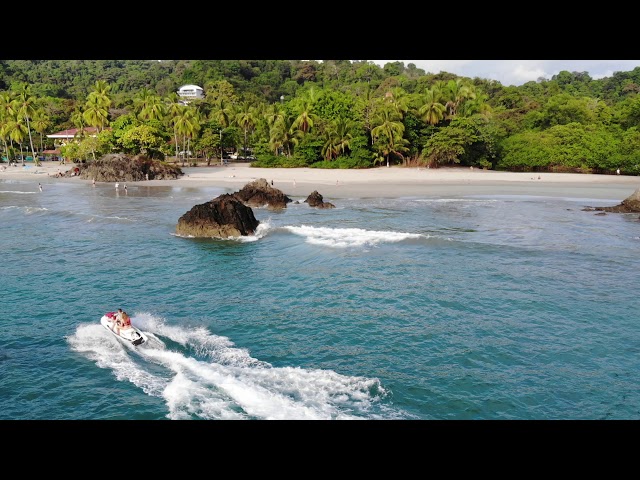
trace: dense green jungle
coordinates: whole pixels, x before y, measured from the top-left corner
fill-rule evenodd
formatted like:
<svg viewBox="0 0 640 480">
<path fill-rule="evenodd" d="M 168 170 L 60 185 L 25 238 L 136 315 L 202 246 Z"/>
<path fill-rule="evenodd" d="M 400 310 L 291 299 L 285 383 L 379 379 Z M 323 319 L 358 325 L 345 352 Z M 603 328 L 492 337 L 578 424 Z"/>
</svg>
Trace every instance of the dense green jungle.
<svg viewBox="0 0 640 480">
<path fill-rule="evenodd" d="M 260 167 L 366 168 L 385 165 L 444 167 L 452 165 L 510 171 L 550 171 L 563 172 L 640 174 L 640 68 L 595 80 L 586 72 L 562 71 L 549 80 L 541 79 L 518 86 L 504 86 L 493 80 L 463 77 L 444 72 L 434 74 L 401 62 L 388 63 L 381 67 L 370 61 L 334 60 L 311 61 L 293 60 L 1 60 L 0 65 L 0 131 L 3 161 L 23 160 L 39 162 L 54 154 L 74 162 L 88 162 L 113 152 L 191 164 L 219 162 L 228 157 Z M 74 140 L 61 143 L 46 136 L 67 129 L 78 129 Z M 202 98 L 182 98 L 177 91 L 187 84 L 202 88 Z"/>
</svg>

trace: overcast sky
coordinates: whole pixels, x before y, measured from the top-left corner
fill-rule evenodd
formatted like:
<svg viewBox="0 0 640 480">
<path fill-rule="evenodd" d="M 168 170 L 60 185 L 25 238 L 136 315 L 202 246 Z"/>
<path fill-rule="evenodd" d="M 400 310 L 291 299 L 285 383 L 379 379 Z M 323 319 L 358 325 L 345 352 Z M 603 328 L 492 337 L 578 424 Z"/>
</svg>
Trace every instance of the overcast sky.
<svg viewBox="0 0 640 480">
<path fill-rule="evenodd" d="M 444 71 L 471 78 L 477 77 L 487 79 L 497 80 L 504 86 L 521 85 L 529 81 L 535 81 L 541 77 L 548 79 L 564 70 L 571 72 L 586 72 L 594 79 L 612 76 L 614 72 L 623 71 L 630 71 L 640 65 L 640 60 L 372 60 L 377 64 L 381 66 L 389 62 L 402 61 L 406 67 L 411 62 L 428 73 L 437 73 Z"/>
</svg>

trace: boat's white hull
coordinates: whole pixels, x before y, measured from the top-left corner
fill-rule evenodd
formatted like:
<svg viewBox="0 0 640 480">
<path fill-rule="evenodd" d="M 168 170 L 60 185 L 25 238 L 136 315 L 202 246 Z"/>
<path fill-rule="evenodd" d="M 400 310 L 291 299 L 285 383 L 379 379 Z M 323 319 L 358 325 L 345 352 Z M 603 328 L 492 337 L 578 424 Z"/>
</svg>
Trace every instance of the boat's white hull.
<svg viewBox="0 0 640 480">
<path fill-rule="evenodd" d="M 103 315 L 100 321 L 102 325 L 114 335 L 123 341 L 131 344 L 137 346 L 147 342 L 148 338 L 142 331 L 133 326 L 126 328 L 121 328 L 118 333 L 113 329 L 115 320 L 106 315 Z"/>
</svg>

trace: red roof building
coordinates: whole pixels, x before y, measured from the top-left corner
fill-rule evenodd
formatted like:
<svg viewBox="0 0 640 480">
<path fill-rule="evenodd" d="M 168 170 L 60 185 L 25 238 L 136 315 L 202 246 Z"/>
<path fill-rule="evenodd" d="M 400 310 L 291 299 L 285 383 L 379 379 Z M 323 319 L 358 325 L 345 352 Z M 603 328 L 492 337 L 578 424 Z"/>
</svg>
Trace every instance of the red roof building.
<svg viewBox="0 0 640 480">
<path fill-rule="evenodd" d="M 74 139 L 76 135 L 80 129 L 74 128 L 65 130 L 52 134 L 47 135 L 47 137 L 55 140 L 59 140 L 63 142 Z M 98 130 L 96 127 L 86 127 L 83 129 L 85 134 L 89 135 L 96 134 Z"/>
</svg>

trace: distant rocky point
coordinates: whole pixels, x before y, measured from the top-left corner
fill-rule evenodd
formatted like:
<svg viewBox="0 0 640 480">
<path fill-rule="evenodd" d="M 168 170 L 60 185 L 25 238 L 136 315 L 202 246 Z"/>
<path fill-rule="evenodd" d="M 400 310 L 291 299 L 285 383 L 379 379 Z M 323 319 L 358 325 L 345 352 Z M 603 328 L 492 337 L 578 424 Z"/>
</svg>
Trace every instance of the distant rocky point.
<svg viewBox="0 0 640 480">
<path fill-rule="evenodd" d="M 176 179 L 185 174 L 179 167 L 141 155 L 131 157 L 123 154 L 108 154 L 98 159 L 88 161 L 66 172 L 65 176 L 78 176 L 83 179 L 92 180 L 99 182 L 132 182 L 148 180 L 159 180 Z"/>
<path fill-rule="evenodd" d="M 624 213 L 636 213 L 640 212 L 640 189 L 636 189 L 634 193 L 628 197 L 619 204 L 615 206 L 607 207 L 587 207 L 582 210 L 584 211 L 599 211 L 603 212 Z"/>
<path fill-rule="evenodd" d="M 335 205 L 329 202 L 323 202 L 323 196 L 316 191 L 314 191 L 303 201 L 312 207 L 329 209 L 327 208 L 335 208 Z"/>
<path fill-rule="evenodd" d="M 233 194 L 240 200 L 250 207 L 265 207 L 273 209 L 279 209 L 286 208 L 287 203 L 293 201 L 280 190 L 271 186 L 266 179 L 262 178 L 246 184 L 240 191 Z"/>
</svg>

